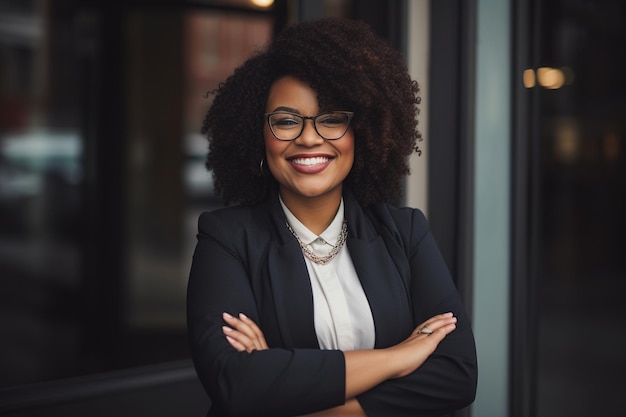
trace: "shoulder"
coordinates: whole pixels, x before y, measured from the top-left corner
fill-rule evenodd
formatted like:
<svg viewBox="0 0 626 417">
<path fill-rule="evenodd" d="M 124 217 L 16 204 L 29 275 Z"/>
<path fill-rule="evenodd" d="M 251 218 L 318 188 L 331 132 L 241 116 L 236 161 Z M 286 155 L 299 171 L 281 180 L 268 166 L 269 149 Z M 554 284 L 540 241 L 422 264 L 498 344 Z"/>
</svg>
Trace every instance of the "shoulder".
<svg viewBox="0 0 626 417">
<path fill-rule="evenodd" d="M 230 240 L 252 235 L 259 235 L 271 225 L 269 210 L 265 204 L 254 206 L 239 206 L 227 207 L 208 212 L 203 212 L 200 216 L 198 222 L 198 234 L 203 235 Z"/>
<path fill-rule="evenodd" d="M 211 225 L 215 223 L 222 223 L 228 225 L 234 225 L 252 222 L 254 217 L 257 216 L 261 206 L 234 206 L 221 208 L 211 211 L 206 211 L 201 214 L 199 218 L 199 226 L 201 227 L 205 225 Z"/>
<path fill-rule="evenodd" d="M 429 225 L 425 216 L 420 209 L 408 207 L 398 207 L 388 203 L 375 203 L 365 210 L 373 222 L 392 231 L 396 231 L 402 234 L 410 234 L 417 238 L 421 237 L 428 232 Z"/>
<path fill-rule="evenodd" d="M 410 254 L 414 253 L 419 247 L 422 241 L 429 233 L 429 224 L 425 216 L 421 210 L 415 208 L 405 207 L 398 207 L 388 203 L 376 203 L 366 208 L 365 212 L 368 217 L 377 230 L 386 240 L 389 246 L 390 241 L 394 241 L 399 245 L 404 248 L 405 253 Z"/>
</svg>

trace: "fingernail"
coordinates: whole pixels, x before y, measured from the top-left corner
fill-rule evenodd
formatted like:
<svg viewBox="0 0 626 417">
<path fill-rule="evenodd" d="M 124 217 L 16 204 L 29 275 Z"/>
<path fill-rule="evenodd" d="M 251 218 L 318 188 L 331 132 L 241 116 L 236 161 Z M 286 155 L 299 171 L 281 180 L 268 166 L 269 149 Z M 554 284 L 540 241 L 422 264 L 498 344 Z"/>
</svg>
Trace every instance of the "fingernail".
<svg viewBox="0 0 626 417">
<path fill-rule="evenodd" d="M 227 333 L 232 332 L 232 329 L 226 326 L 222 326 L 222 328 L 223 332 Z"/>
<path fill-rule="evenodd" d="M 243 313 L 239 313 L 240 320 L 241 319 L 247 319 L 247 316 Z"/>
<path fill-rule="evenodd" d="M 223 313 L 223 318 L 228 319 L 233 318 L 233 316 L 232 316 L 226 312 Z"/>
</svg>

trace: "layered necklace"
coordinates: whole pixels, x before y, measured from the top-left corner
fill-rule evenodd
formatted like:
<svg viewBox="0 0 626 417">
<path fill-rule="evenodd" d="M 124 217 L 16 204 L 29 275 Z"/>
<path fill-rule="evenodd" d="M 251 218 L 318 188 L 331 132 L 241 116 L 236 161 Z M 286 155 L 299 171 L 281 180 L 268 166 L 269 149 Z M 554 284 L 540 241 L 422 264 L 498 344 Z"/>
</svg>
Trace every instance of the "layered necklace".
<svg viewBox="0 0 626 417">
<path fill-rule="evenodd" d="M 339 252 L 345 243 L 347 238 L 347 223 L 345 219 L 344 220 L 339 237 L 336 243 L 328 255 L 323 256 L 318 255 L 307 246 L 300 238 L 297 234 L 291 227 L 287 221 L 286 226 L 296 239 L 300 246 L 305 256 L 313 262 L 317 264 L 324 265 L 330 262 Z"/>
</svg>

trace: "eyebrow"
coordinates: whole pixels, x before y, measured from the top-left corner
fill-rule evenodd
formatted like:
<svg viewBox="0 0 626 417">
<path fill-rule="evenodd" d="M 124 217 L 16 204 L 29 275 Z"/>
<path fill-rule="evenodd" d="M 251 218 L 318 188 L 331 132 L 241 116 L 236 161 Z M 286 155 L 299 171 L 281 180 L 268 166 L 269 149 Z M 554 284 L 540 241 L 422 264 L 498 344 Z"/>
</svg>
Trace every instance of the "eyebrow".
<svg viewBox="0 0 626 417">
<path fill-rule="evenodd" d="M 296 109 L 284 106 L 279 106 L 272 111 L 275 112 L 282 111 L 299 114 L 301 113 Z"/>
</svg>

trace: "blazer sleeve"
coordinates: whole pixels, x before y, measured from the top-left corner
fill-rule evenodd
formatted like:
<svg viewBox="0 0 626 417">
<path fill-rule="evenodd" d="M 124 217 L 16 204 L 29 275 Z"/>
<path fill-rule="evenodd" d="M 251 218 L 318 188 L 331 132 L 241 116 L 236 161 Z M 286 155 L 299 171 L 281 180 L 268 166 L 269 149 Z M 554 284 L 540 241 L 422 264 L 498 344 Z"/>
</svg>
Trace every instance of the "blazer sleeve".
<svg viewBox="0 0 626 417">
<path fill-rule="evenodd" d="M 413 317 L 414 327 L 438 313 L 453 312 L 458 319 L 457 328 L 440 343 L 436 350 L 423 365 L 411 374 L 403 378 L 388 380 L 359 396 L 358 400 L 369 417 L 384 416 L 439 416 L 464 407 L 472 403 L 475 399 L 477 380 L 477 363 L 474 339 L 469 320 L 446 265 L 428 228 L 426 219 L 419 210 L 404 209 L 404 214 L 410 213 L 410 222 L 405 228 L 400 224 L 386 230 L 383 236 L 389 244 L 400 244 L 408 262 L 410 276 L 408 285 L 413 307 Z M 403 234 L 402 230 L 411 231 L 408 235 Z"/>
<path fill-rule="evenodd" d="M 212 402 L 211 415 L 254 416 L 262 415 L 285 416 L 304 414 L 344 404 L 345 398 L 345 360 L 342 352 L 313 349 L 287 349 L 275 347 L 262 351 L 238 352 L 228 344 L 222 331 L 222 312 L 236 314 L 243 312 L 259 324 L 257 301 L 251 285 L 251 274 L 259 274 L 259 271 L 249 271 L 245 243 L 245 232 L 239 221 L 233 221 L 213 213 L 204 213 L 200 218 L 197 244 L 193 257 L 187 293 L 187 307 L 188 329 L 193 360 L 200 379 Z"/>
</svg>

